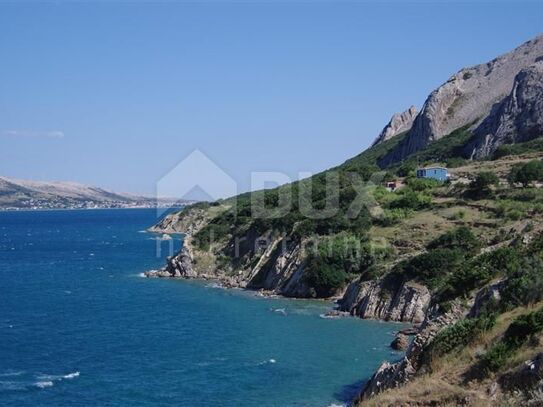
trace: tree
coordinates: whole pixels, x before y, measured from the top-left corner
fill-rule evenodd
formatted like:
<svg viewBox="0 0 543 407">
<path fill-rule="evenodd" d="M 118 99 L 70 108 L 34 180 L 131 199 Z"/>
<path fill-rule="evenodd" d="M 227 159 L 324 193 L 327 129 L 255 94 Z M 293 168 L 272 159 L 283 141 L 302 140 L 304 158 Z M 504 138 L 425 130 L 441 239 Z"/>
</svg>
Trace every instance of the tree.
<svg viewBox="0 0 543 407">
<path fill-rule="evenodd" d="M 535 181 L 543 181 L 543 162 L 539 160 L 533 160 L 523 164 L 518 164 L 513 166 L 508 176 L 509 182 L 513 184 L 516 183 L 521 183 L 525 188 L 531 183 Z"/>
<path fill-rule="evenodd" d="M 492 172 L 484 171 L 477 174 L 474 180 L 470 184 L 469 189 L 470 195 L 477 197 L 483 197 L 492 195 L 492 187 L 499 185 L 499 178 Z"/>
</svg>

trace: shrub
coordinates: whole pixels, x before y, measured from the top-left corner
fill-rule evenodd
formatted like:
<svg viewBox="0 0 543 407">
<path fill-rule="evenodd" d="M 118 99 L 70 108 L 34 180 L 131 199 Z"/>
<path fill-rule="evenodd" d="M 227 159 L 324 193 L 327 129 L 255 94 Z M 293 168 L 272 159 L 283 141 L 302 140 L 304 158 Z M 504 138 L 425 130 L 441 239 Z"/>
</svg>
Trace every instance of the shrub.
<svg viewBox="0 0 543 407">
<path fill-rule="evenodd" d="M 518 306 L 533 304 L 543 299 L 543 260 L 538 256 L 521 257 L 517 270 L 509 270 L 510 274 L 505 286 L 501 293 L 501 297 L 500 306 L 502 310 L 512 309 Z"/>
<path fill-rule="evenodd" d="M 543 329 L 543 307 L 536 311 L 517 317 L 510 325 L 504 334 L 502 340 L 491 347 L 481 359 L 478 368 L 485 374 L 498 371 L 503 368 L 511 356 L 524 344 L 528 341 L 531 336 L 540 333 Z"/>
<path fill-rule="evenodd" d="M 446 160 L 446 166 L 449 168 L 455 168 L 460 167 L 466 164 L 467 162 L 467 160 L 463 158 L 459 157 L 453 157 Z"/>
<path fill-rule="evenodd" d="M 474 180 L 470 183 L 469 187 L 468 192 L 472 197 L 480 198 L 484 197 L 491 196 L 493 192 L 491 189 L 499 184 L 499 178 L 492 172 L 485 171 L 477 174 Z"/>
<path fill-rule="evenodd" d="M 456 349 L 466 346 L 480 334 L 489 330 L 495 325 L 496 317 L 493 313 L 489 315 L 483 315 L 477 318 L 461 320 L 453 325 L 446 328 L 437 334 L 426 352 L 425 359 L 442 356 L 451 352 Z"/>
<path fill-rule="evenodd" d="M 401 269 L 395 272 L 403 271 L 405 277 L 410 280 L 412 279 L 416 280 L 432 289 L 440 286 L 443 282 L 445 277 L 449 274 L 457 271 L 460 267 L 463 261 L 463 255 L 460 250 L 443 249 L 439 248 L 419 255 L 411 259 L 405 263 L 400 263 Z"/>
<path fill-rule="evenodd" d="M 385 209 L 382 217 L 377 222 L 383 226 L 390 226 L 398 223 L 407 218 L 410 214 L 412 210 L 406 209 L 395 208 L 397 209 Z"/>
<path fill-rule="evenodd" d="M 467 226 L 461 226 L 446 232 L 442 235 L 428 244 L 428 249 L 444 248 L 447 249 L 460 249 L 470 253 L 477 252 L 480 248 L 481 244 L 479 240 L 471 231 Z"/>
<path fill-rule="evenodd" d="M 434 179 L 424 178 L 417 178 L 413 177 L 406 180 L 407 184 L 411 190 L 419 192 L 425 192 L 442 185 L 440 181 Z"/>
<path fill-rule="evenodd" d="M 509 182 L 514 183 L 521 183 L 525 187 L 535 181 L 543 181 L 543 162 L 539 160 L 533 160 L 523 164 L 518 164 L 513 166 L 508 176 Z"/>
<path fill-rule="evenodd" d="M 415 173 L 416 169 L 415 165 L 411 163 L 404 163 L 397 169 L 396 174 L 400 177 L 406 177 L 411 175 Z"/>
<path fill-rule="evenodd" d="M 432 201 L 431 197 L 420 192 L 417 192 L 407 187 L 400 192 L 398 199 L 392 201 L 389 205 L 390 208 L 420 210 L 426 208 L 430 206 Z"/>
<path fill-rule="evenodd" d="M 331 264 L 328 264 L 321 258 L 317 256 L 311 258 L 308 262 L 305 277 L 308 284 L 315 290 L 317 297 L 330 297 L 340 288 L 344 285 L 347 279 L 347 274 L 336 266 Z"/>
</svg>

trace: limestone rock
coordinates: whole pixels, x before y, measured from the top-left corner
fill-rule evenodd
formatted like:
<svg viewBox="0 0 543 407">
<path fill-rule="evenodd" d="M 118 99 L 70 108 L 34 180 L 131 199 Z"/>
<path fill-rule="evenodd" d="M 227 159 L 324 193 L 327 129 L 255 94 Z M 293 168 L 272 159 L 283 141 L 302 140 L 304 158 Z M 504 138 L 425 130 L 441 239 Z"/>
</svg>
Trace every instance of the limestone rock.
<svg viewBox="0 0 543 407">
<path fill-rule="evenodd" d="M 417 114 L 417 110 L 415 106 L 411 106 L 409 109 L 401 113 L 394 114 L 388 124 L 384 128 L 372 144 L 372 147 L 378 144 L 388 140 L 411 129 L 414 121 Z"/>
<path fill-rule="evenodd" d="M 466 153 L 475 158 L 483 158 L 495 151 L 497 147 L 505 143 L 523 142 L 543 135 L 543 62 L 539 62 L 521 71 L 517 76 L 511 92 L 502 102 L 497 105 L 489 115 L 474 132 L 476 139 L 466 147 Z"/>
<path fill-rule="evenodd" d="M 405 334 L 399 333 L 392 342 L 390 346 L 394 349 L 397 350 L 404 351 L 408 348 L 409 342 L 408 338 Z"/>
<path fill-rule="evenodd" d="M 445 83 L 431 93 L 427 99 L 421 111 L 416 118 L 411 129 L 402 142 L 380 160 L 379 165 L 383 167 L 399 161 L 459 128 L 474 123 L 478 123 L 491 113 L 494 106 L 499 103 L 510 93 L 518 73 L 522 70 L 529 67 L 543 58 L 543 35 L 523 44 L 517 48 L 487 63 L 463 69 L 455 74 Z"/>
<path fill-rule="evenodd" d="M 351 313 L 365 319 L 380 319 L 384 320 L 417 323 L 424 321 L 426 311 L 431 299 L 430 292 L 426 287 L 412 283 L 404 283 L 390 293 L 386 288 L 382 280 L 362 281 L 357 280 L 350 284 L 340 302 L 340 309 Z"/>
<path fill-rule="evenodd" d="M 466 316 L 468 310 L 461 303 L 453 303 L 450 311 L 442 315 L 437 307 L 428 310 L 426 319 L 419 329 L 419 332 L 408 347 L 405 357 L 399 362 L 392 364 L 387 362 L 382 365 L 365 385 L 359 397 L 360 400 L 368 399 L 385 390 L 398 387 L 410 381 L 413 376 L 417 374 L 421 366 L 422 356 L 426 347 L 435 337 L 438 333 L 446 327 L 453 324 Z"/>
</svg>

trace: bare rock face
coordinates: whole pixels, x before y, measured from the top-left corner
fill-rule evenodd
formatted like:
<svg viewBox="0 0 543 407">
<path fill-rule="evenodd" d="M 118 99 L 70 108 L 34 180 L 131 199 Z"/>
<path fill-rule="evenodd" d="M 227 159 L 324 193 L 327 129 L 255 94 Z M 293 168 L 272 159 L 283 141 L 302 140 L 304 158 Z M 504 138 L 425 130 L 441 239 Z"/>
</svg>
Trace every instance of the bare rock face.
<svg viewBox="0 0 543 407">
<path fill-rule="evenodd" d="M 359 397 L 359 400 L 366 400 L 380 393 L 385 390 L 401 386 L 410 381 L 418 372 L 421 366 L 422 356 L 424 351 L 427 346 L 441 330 L 465 317 L 467 310 L 462 304 L 455 303 L 450 311 L 445 314 L 441 314 L 433 309 L 429 310 L 427 316 L 418 333 L 408 348 L 405 357 L 399 362 L 392 364 L 384 362 L 365 385 Z"/>
<path fill-rule="evenodd" d="M 401 333 L 399 333 L 392 342 L 390 346 L 394 349 L 397 350 L 404 351 L 408 348 L 409 342 L 407 335 L 405 335 Z"/>
<path fill-rule="evenodd" d="M 466 153 L 473 158 L 483 158 L 495 151 L 497 147 L 505 143 L 513 143 L 526 141 L 543 135 L 543 62 L 539 62 L 521 71 L 516 77 L 512 91 L 502 102 L 497 105 L 489 115 L 474 132 L 476 139 L 466 147 Z"/>
<path fill-rule="evenodd" d="M 391 321 L 396 321 L 416 323 L 420 323 L 424 320 L 427 308 L 431 299 L 431 295 L 428 289 L 423 286 L 411 283 L 406 283 L 402 284 L 397 288 L 391 290 L 386 288 L 383 282 L 379 280 L 373 280 L 371 281 L 355 281 L 349 285 L 340 303 L 340 309 L 366 319 L 379 319 Z"/>
<path fill-rule="evenodd" d="M 399 145 L 381 159 L 379 165 L 383 167 L 399 161 L 459 128 L 474 123 L 478 123 L 490 114 L 494 106 L 499 103 L 511 92 L 517 75 L 520 71 L 531 66 L 543 58 L 543 35 L 525 43 L 514 50 L 487 63 L 463 69 L 454 75 L 445 83 L 431 93 L 415 120 L 411 129 L 405 138 Z"/>
<path fill-rule="evenodd" d="M 168 259 L 167 265 L 162 269 L 149 271 L 144 274 L 148 277 L 166 277 L 189 278 L 195 278 L 197 275 L 192 266 L 192 258 L 189 250 L 187 246 L 183 246 L 179 253 Z"/>
<path fill-rule="evenodd" d="M 383 129 L 379 135 L 372 144 L 372 147 L 390 139 L 411 129 L 412 126 L 417 114 L 417 110 L 415 106 L 411 106 L 409 109 L 401 113 L 394 114 L 389 122 Z"/>
</svg>

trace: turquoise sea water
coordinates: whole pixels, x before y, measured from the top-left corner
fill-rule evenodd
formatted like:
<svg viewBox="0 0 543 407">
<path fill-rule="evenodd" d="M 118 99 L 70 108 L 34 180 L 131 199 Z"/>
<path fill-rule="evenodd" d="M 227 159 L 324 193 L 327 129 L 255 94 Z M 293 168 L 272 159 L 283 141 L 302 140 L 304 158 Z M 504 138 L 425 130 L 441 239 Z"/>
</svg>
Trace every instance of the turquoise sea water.
<svg viewBox="0 0 543 407">
<path fill-rule="evenodd" d="M 392 352 L 388 346 L 400 325 L 360 320 L 352 318 L 331 320 L 320 317 L 331 305 L 324 302 L 261 298 L 250 292 L 219 289 L 208 283 L 141 278 L 140 273 L 163 264 L 170 242 L 161 242 L 162 252 L 158 257 L 155 236 L 140 232 L 156 221 L 155 210 L 98 210 L 84 211 L 0 212 L 0 406 L 30 406 L 324 406 L 348 403 L 354 392 L 382 361 L 398 359 L 402 354 Z"/>
</svg>

